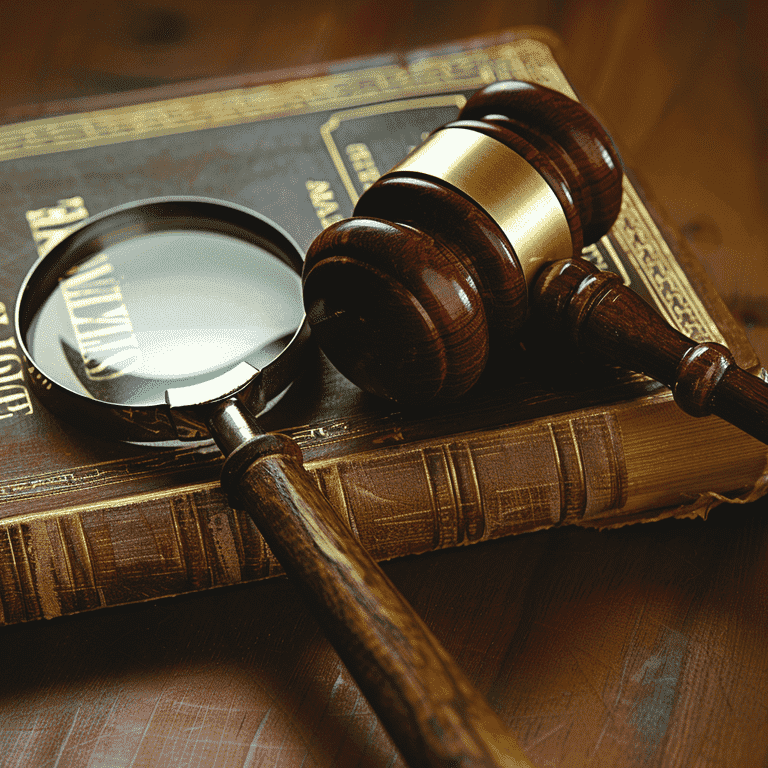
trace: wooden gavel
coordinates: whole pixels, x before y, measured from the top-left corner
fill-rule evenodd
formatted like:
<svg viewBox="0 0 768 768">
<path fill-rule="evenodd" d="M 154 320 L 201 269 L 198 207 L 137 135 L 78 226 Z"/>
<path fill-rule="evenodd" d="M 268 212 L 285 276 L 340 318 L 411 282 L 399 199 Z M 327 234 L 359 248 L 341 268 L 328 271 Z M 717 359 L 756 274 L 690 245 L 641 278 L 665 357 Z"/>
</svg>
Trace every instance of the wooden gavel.
<svg viewBox="0 0 768 768">
<path fill-rule="evenodd" d="M 698 344 L 673 328 L 613 274 L 601 271 L 579 256 L 583 247 L 605 235 L 620 213 L 623 175 L 618 157 L 606 130 L 577 101 L 543 86 L 519 81 L 490 84 L 472 96 L 454 121 L 433 132 L 426 142 L 363 193 L 351 218 L 325 228 L 309 248 L 303 275 L 305 308 L 318 343 L 340 372 L 364 390 L 407 405 L 454 398 L 469 390 L 484 370 L 490 346 L 513 341 L 526 323 L 555 349 L 568 343 L 581 354 L 644 373 L 671 387 L 678 404 L 692 416 L 714 413 L 768 444 L 768 384 L 737 366 L 725 346 L 708 342 Z"/>
</svg>

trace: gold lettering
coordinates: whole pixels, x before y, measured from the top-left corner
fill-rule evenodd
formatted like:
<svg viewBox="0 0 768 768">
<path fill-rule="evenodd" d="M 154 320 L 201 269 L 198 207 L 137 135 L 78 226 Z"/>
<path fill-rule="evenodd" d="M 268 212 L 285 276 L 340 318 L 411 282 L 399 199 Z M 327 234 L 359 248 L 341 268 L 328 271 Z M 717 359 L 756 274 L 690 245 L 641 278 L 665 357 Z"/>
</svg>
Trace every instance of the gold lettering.
<svg viewBox="0 0 768 768">
<path fill-rule="evenodd" d="M 67 278 L 61 282 L 60 287 L 87 375 L 91 380 L 105 380 L 115 378 L 137 367 L 141 361 L 140 351 L 118 281 L 112 274 L 114 269 L 106 254 L 101 253 L 69 271 Z M 26 216 L 40 255 L 45 255 L 71 232 L 77 224 L 89 215 L 81 196 L 58 201 L 56 206 L 28 211 Z M 4 321 L 0 312 L 0 325 Z M 77 314 L 85 310 L 88 314 Z"/>
<path fill-rule="evenodd" d="M 60 286 L 88 378 L 92 380 L 107 380 L 116 378 L 136 368 L 141 362 L 140 350 L 117 278 L 110 276 L 115 271 L 106 254 L 100 254 L 75 268 Z M 89 314 L 78 314 L 78 310 L 87 310 Z"/>
<path fill-rule="evenodd" d="M 342 219 L 342 215 L 338 213 L 339 205 L 335 199 L 334 192 L 328 181 L 319 181 L 309 180 L 305 183 L 310 197 L 310 200 L 323 228 L 325 228 L 331 224 Z"/>
<path fill-rule="evenodd" d="M 110 274 L 113 272 L 113 267 L 109 261 L 106 254 L 100 254 L 68 271 L 66 284 L 68 292 L 80 285 L 92 281 Z M 97 286 L 101 283 L 96 282 L 86 290 L 92 290 L 93 286 Z"/>
<path fill-rule="evenodd" d="M 0 354 L 0 385 L 10 383 L 18 380 L 23 381 L 22 364 L 21 358 L 15 354 Z"/>
<path fill-rule="evenodd" d="M 376 165 L 372 155 L 366 144 L 362 143 L 354 143 L 347 146 L 345 150 L 353 169 L 357 172 L 358 178 L 364 190 L 369 188 L 381 175 Z"/>
<path fill-rule="evenodd" d="M 26 217 L 40 256 L 47 254 L 73 230 L 75 224 L 88 217 L 88 212 L 81 197 L 74 197 L 58 201 L 58 206 L 28 211 Z"/>
<path fill-rule="evenodd" d="M 11 418 L 16 414 L 29 415 L 33 413 L 33 408 L 27 388 L 23 383 L 23 362 L 19 355 L 12 353 L 2 353 L 0 357 L 0 420 Z M 15 338 L 13 336 L 0 341 L 0 349 L 17 349 Z"/>
<path fill-rule="evenodd" d="M 36 228 L 69 224 L 82 220 L 88 215 L 81 196 L 58 201 L 58 206 L 28 211 L 26 217 L 31 226 Z"/>
<path fill-rule="evenodd" d="M 9 325 L 9 318 L 6 306 L 3 302 L 0 302 L 0 325 Z"/>
<path fill-rule="evenodd" d="M 7 385 L 0 385 L 0 408 L 6 412 L 0 412 L 0 420 L 11 418 L 18 412 L 24 415 L 31 415 L 33 412 L 33 407 L 27 390 L 25 386 L 20 384 L 9 384 Z"/>
</svg>

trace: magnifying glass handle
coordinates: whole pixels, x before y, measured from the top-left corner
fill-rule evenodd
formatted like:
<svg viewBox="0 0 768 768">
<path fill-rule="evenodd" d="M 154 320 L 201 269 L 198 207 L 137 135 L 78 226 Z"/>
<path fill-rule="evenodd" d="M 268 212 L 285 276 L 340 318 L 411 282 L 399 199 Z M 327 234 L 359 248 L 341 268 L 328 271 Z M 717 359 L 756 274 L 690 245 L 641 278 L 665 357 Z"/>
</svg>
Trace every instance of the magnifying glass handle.
<svg viewBox="0 0 768 768">
<path fill-rule="evenodd" d="M 237 498 L 253 519 L 276 557 L 304 596 L 333 645 L 409 765 L 437 767 L 532 767 L 503 723 L 352 533 L 348 524 L 326 499 L 302 464 L 301 450 L 293 440 L 281 434 L 261 434 L 237 400 L 228 400 L 208 416 L 211 432 L 228 455 L 221 478 L 224 490 Z"/>
</svg>

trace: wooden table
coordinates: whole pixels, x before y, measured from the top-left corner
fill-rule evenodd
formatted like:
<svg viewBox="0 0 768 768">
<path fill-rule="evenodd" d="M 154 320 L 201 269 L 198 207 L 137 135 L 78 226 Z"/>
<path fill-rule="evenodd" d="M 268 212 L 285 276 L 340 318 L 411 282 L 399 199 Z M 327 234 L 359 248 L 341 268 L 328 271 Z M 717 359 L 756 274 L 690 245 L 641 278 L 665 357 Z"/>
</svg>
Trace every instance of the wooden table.
<svg viewBox="0 0 768 768">
<path fill-rule="evenodd" d="M 766 184 L 766 54 L 761 42 L 768 20 L 764 5 L 750 2 L 723 10 L 687 3 L 633 0 L 627 3 L 541 2 L 523 11 L 503 2 L 479 2 L 469 17 L 462 3 L 366 2 L 294 3 L 290 10 L 264 9 L 237 1 L 157 3 L 35 3 L 35 12 L 0 5 L 5 76 L 0 95 L 5 114 L 34 115 L 33 102 L 205 76 L 209 77 L 407 48 L 530 22 L 550 24 L 566 39 L 565 65 L 576 86 L 617 136 L 628 160 L 663 201 L 766 361 L 768 357 L 768 188 Z M 388 564 L 387 572 L 510 725 L 534 763 L 541 766 L 765 766 L 768 758 L 768 508 L 765 500 L 742 507 L 719 508 L 705 521 L 676 520 L 606 532 L 565 528 Z M 279 580 L 5 629 L 0 634 L 0 766 L 98 767 L 139 766 L 402 766 L 376 719 L 286 581 Z"/>
<path fill-rule="evenodd" d="M 713 512 L 707 521 L 671 521 L 608 532 L 562 529 L 386 564 L 387 572 L 505 719 L 537 766 L 763 766 L 768 756 L 768 597 L 763 580 L 768 561 L 768 520 L 765 503 Z M 0 746 L 9 766 L 387 766 L 403 764 L 349 677 L 286 581 L 280 580 L 29 625 L 12 626 L 0 632 L 0 653 L 5 660 L 0 699 Z"/>
</svg>

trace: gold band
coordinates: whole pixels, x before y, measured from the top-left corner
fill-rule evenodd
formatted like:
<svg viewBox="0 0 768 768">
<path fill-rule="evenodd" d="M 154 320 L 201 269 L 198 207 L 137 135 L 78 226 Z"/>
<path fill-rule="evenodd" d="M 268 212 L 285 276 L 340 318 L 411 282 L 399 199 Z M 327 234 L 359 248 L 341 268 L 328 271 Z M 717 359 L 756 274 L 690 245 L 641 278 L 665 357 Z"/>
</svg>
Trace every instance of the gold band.
<svg viewBox="0 0 768 768">
<path fill-rule="evenodd" d="M 507 237 L 519 259 L 528 285 L 544 263 L 573 257 L 573 245 L 566 216 L 554 192 L 536 169 L 514 151 L 497 140 L 470 129 L 456 127 L 439 130 L 387 174 L 412 172 L 442 180 L 462 192 L 481 207 L 499 226 Z"/>
</svg>

